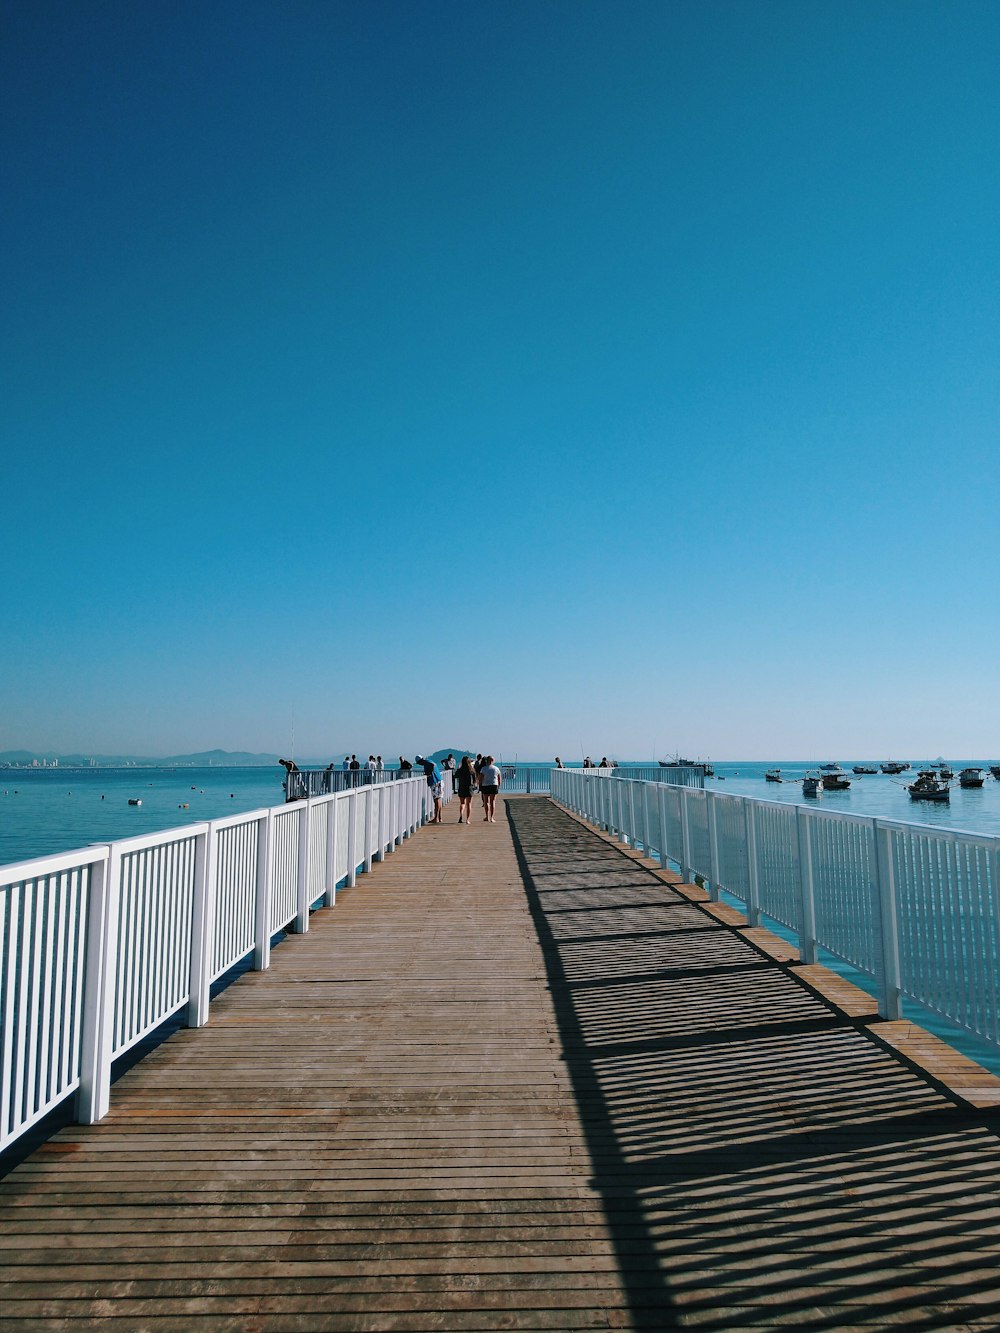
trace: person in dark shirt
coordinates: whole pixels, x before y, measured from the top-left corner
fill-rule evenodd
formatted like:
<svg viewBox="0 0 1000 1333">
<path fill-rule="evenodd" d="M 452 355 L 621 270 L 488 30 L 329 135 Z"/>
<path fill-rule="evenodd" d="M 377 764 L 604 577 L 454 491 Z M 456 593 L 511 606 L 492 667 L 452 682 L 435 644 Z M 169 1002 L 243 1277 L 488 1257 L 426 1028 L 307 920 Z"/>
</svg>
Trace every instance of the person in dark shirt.
<svg viewBox="0 0 1000 1333">
<path fill-rule="evenodd" d="M 456 772 L 454 780 L 460 808 L 459 823 L 468 826 L 471 822 L 471 805 L 472 795 L 476 785 L 476 774 L 472 760 L 467 754 L 462 760 Z"/>
</svg>

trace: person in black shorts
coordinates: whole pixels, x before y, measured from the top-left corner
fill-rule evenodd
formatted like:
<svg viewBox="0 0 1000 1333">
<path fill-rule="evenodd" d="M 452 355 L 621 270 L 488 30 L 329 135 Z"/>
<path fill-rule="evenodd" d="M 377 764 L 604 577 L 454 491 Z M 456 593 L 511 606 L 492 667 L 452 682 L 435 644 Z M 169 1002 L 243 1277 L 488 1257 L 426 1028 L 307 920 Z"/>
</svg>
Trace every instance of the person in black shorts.
<svg viewBox="0 0 1000 1333">
<path fill-rule="evenodd" d="M 484 822 L 495 822 L 495 800 L 500 788 L 502 777 L 500 769 L 496 766 L 492 755 L 487 755 L 479 776 L 484 809 Z"/>
<path fill-rule="evenodd" d="M 459 799 L 460 813 L 458 822 L 467 826 L 471 823 L 471 806 L 472 794 L 476 784 L 476 774 L 471 758 L 467 754 L 462 760 L 454 776 L 455 789 Z"/>
</svg>

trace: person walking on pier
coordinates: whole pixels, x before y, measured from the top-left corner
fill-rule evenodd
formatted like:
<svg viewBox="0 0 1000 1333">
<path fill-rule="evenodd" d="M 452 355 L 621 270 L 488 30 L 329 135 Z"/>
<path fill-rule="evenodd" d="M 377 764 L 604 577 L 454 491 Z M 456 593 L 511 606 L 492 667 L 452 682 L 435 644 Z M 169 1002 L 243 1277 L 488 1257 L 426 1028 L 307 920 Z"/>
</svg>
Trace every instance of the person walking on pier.
<svg viewBox="0 0 1000 1333">
<path fill-rule="evenodd" d="M 487 755 L 483 766 L 480 772 L 480 789 L 482 793 L 485 814 L 484 822 L 495 823 L 495 800 L 500 788 L 502 777 L 500 769 L 496 766 L 492 755 Z"/>
<path fill-rule="evenodd" d="M 467 754 L 462 760 L 455 774 L 454 781 L 456 790 L 459 800 L 460 813 L 458 822 L 467 826 L 471 823 L 471 807 L 472 795 L 476 782 L 476 775 L 472 760 Z"/>
</svg>

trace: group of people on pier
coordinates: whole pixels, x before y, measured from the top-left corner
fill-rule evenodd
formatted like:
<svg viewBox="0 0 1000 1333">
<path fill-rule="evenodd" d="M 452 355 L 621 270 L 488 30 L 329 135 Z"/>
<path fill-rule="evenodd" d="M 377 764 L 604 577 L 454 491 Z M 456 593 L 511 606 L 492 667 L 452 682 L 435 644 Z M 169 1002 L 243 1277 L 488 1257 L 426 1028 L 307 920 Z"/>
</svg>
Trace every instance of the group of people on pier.
<svg viewBox="0 0 1000 1333">
<path fill-rule="evenodd" d="M 459 823 L 467 827 L 472 821 L 472 798 L 477 789 L 482 797 L 483 822 L 495 823 L 495 800 L 502 784 L 502 772 L 491 754 L 477 753 L 475 761 L 466 753 L 457 767 L 453 755 L 449 754 L 442 764 L 443 769 L 452 773 L 453 790 L 459 801 Z M 443 775 L 434 761 L 417 755 L 415 761 L 424 771 L 434 802 L 434 813 L 430 823 L 443 824 Z"/>
</svg>

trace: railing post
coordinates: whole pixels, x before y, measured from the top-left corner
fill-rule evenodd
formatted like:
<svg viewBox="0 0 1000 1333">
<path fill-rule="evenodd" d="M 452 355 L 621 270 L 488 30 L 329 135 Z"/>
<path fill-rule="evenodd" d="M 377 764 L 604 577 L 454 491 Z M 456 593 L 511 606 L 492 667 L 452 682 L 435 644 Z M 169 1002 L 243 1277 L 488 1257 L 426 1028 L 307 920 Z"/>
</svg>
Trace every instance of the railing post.
<svg viewBox="0 0 1000 1333">
<path fill-rule="evenodd" d="M 116 984 L 121 862 L 121 852 L 112 844 L 105 859 L 94 864 L 91 868 L 86 927 L 86 968 L 82 1001 L 81 1072 L 75 1107 L 76 1120 L 82 1124 L 91 1124 L 102 1118 L 109 1110 L 113 1031 L 114 997 Z"/>
<path fill-rule="evenodd" d="M 632 849 L 636 849 L 637 837 L 637 826 L 635 804 L 635 783 L 629 779 L 626 784 L 628 788 L 628 818 L 629 822 L 628 833 L 628 844 Z"/>
<path fill-rule="evenodd" d="M 718 814 L 716 800 L 716 793 L 706 790 L 705 797 L 707 808 L 710 854 L 710 872 L 709 895 L 710 900 L 714 902 L 720 901 L 720 863 L 718 839 Z"/>
<path fill-rule="evenodd" d="M 311 805 L 307 803 L 298 811 L 298 830 L 296 889 L 296 914 L 288 928 L 290 933 L 306 933 L 309 928 L 309 902 L 310 898 L 309 879 Z"/>
<path fill-rule="evenodd" d="M 273 836 L 274 809 L 272 807 L 258 822 L 258 832 L 254 924 L 254 944 L 253 969 L 259 971 L 266 970 L 269 966 L 271 930 L 271 898 L 272 878 L 271 851 Z"/>
<path fill-rule="evenodd" d="M 666 806 L 667 796 L 666 787 L 658 782 L 656 789 L 659 828 L 660 832 L 660 864 L 662 869 L 666 869 L 668 864 L 668 827 Z"/>
<path fill-rule="evenodd" d="M 372 787 L 368 787 L 365 794 L 364 855 L 364 873 L 371 873 L 374 849 L 374 791 Z"/>
<path fill-rule="evenodd" d="M 691 839 L 688 800 L 685 787 L 677 786 L 681 812 L 682 850 L 682 859 L 681 874 L 683 883 L 693 883 L 694 874 L 691 862 Z"/>
<path fill-rule="evenodd" d="M 747 852 L 747 922 L 749 927 L 759 927 L 761 919 L 759 880 L 757 853 L 755 807 L 752 801 L 744 800 L 745 833 Z"/>
<path fill-rule="evenodd" d="M 811 814 L 802 807 L 795 807 L 796 819 L 802 925 L 800 936 L 800 955 L 802 963 L 813 964 L 817 962 L 817 949 L 811 828 Z"/>
<path fill-rule="evenodd" d="M 641 813 L 641 842 L 644 858 L 649 858 L 651 853 L 649 825 L 648 802 L 645 783 L 638 781 L 636 785 L 639 797 L 639 805 Z"/>
<path fill-rule="evenodd" d="M 327 831 L 326 846 L 326 862 L 324 880 L 324 906 L 330 907 L 335 905 L 336 895 L 337 838 L 338 838 L 337 798 L 331 797 L 326 806 Z"/>
<path fill-rule="evenodd" d="M 876 899 L 875 904 L 875 917 L 878 935 L 876 942 L 881 963 L 881 975 L 879 979 L 879 1014 L 886 1019 L 896 1020 L 902 1016 L 902 996 L 895 878 L 890 829 L 873 818 L 872 827 L 876 854 L 874 858 Z"/>
<path fill-rule="evenodd" d="M 612 785 L 615 793 L 618 839 L 621 844 L 627 843 L 627 836 L 625 826 L 625 806 L 623 784 L 611 777 L 601 777 L 600 781 L 605 781 Z"/>
<path fill-rule="evenodd" d="M 213 823 L 209 823 L 208 828 L 196 836 L 191 932 L 190 963 L 186 1024 L 190 1029 L 202 1026 L 208 1021 L 211 975 L 217 833 Z"/>
<path fill-rule="evenodd" d="M 390 794 L 391 829 L 392 839 L 389 850 L 394 851 L 402 842 L 401 794 L 397 783 L 392 781 L 389 788 Z"/>
<path fill-rule="evenodd" d="M 389 814 L 388 803 L 385 799 L 385 791 L 380 785 L 379 792 L 379 843 L 375 855 L 376 861 L 385 861 L 385 845 L 388 841 L 388 830 Z"/>
<path fill-rule="evenodd" d="M 352 887 L 356 884 L 357 876 L 357 809 L 358 793 L 356 788 L 352 788 L 348 800 L 348 836 L 347 840 L 348 858 L 347 884 Z"/>
</svg>

